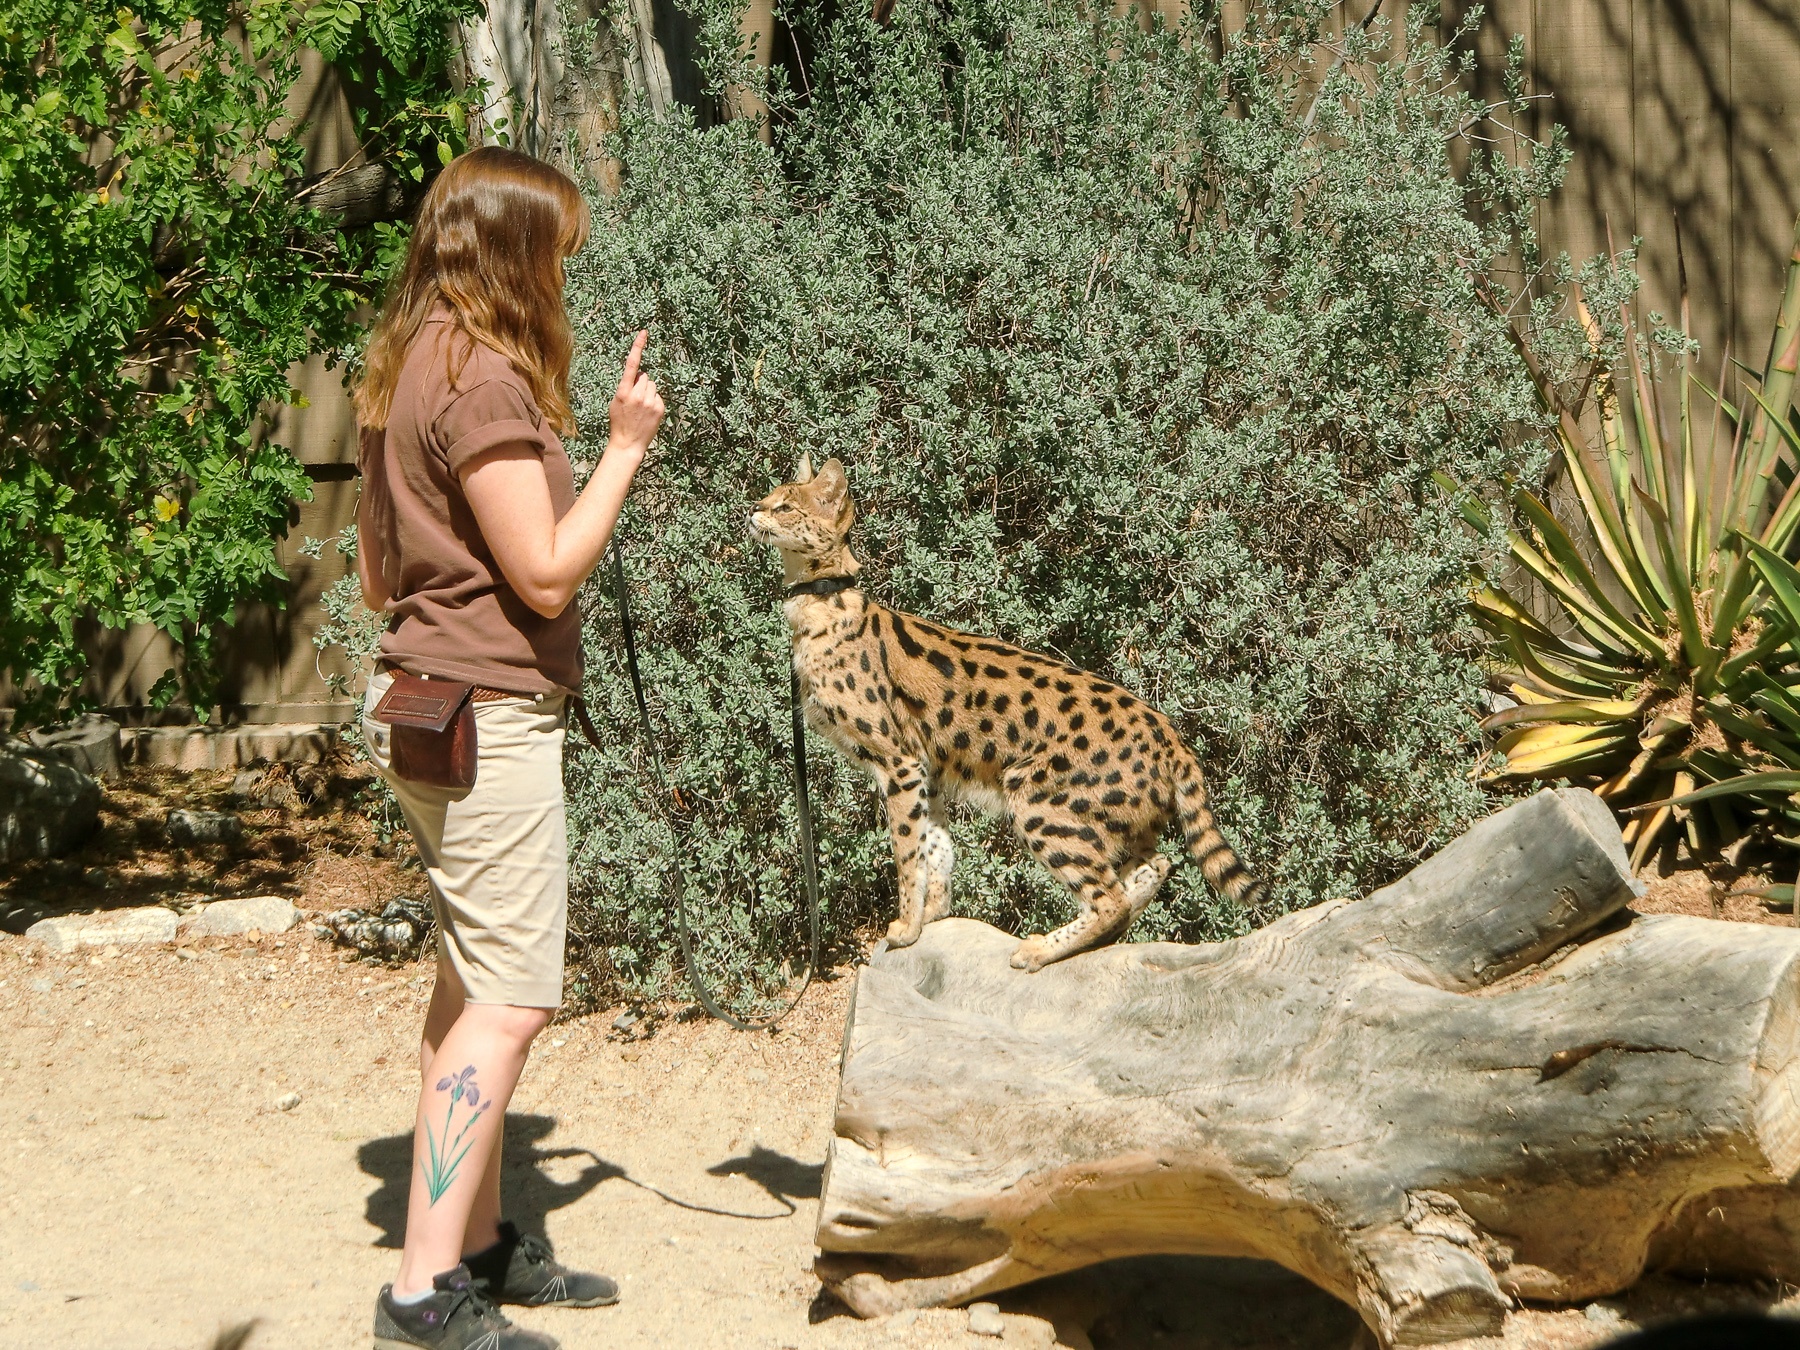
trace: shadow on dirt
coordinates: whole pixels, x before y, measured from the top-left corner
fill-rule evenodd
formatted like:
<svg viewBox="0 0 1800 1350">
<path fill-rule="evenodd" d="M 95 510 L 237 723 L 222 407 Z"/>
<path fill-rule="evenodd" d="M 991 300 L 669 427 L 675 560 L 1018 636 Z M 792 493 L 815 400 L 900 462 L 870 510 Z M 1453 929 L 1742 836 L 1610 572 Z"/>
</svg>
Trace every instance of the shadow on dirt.
<svg viewBox="0 0 1800 1350">
<path fill-rule="evenodd" d="M 507 1114 L 501 1180 L 503 1212 L 526 1232 L 543 1233 L 548 1212 L 576 1203 L 605 1182 L 617 1179 L 657 1196 L 666 1203 L 695 1212 L 753 1221 L 787 1218 L 796 1212 L 795 1200 L 818 1198 L 823 1168 L 757 1145 L 748 1153 L 722 1161 L 706 1170 L 713 1177 L 744 1176 L 782 1207 L 770 1213 L 746 1212 L 689 1201 L 631 1175 L 623 1168 L 581 1147 L 545 1147 L 542 1143 L 558 1125 L 554 1116 Z M 396 1249 L 402 1246 L 411 1176 L 413 1137 L 409 1134 L 384 1136 L 361 1145 L 356 1158 L 362 1171 L 382 1183 L 366 1200 L 365 1218 L 379 1233 L 372 1245 Z"/>
<path fill-rule="evenodd" d="M 795 1212 L 794 1199 L 816 1199 L 820 1196 L 823 1164 L 808 1164 L 757 1144 L 748 1153 L 723 1161 L 707 1169 L 708 1175 L 723 1177 L 740 1175 L 762 1188 L 773 1200 L 786 1206 L 786 1214 Z"/>
<path fill-rule="evenodd" d="M 607 1180 L 626 1177 L 625 1170 L 582 1148 L 543 1148 L 542 1141 L 557 1127 L 555 1118 L 540 1114 L 507 1114 L 501 1177 L 503 1211 L 525 1232 L 542 1233 L 547 1213 L 575 1203 Z M 413 1136 L 409 1133 L 373 1139 L 359 1147 L 357 1158 L 362 1171 L 382 1183 L 367 1199 L 365 1218 L 381 1232 L 372 1245 L 397 1249 L 402 1245 L 412 1165 Z M 569 1180 L 557 1180 L 543 1166 L 564 1159 L 587 1159 Z M 557 1173 L 567 1175 L 568 1168 L 556 1168 Z"/>
</svg>

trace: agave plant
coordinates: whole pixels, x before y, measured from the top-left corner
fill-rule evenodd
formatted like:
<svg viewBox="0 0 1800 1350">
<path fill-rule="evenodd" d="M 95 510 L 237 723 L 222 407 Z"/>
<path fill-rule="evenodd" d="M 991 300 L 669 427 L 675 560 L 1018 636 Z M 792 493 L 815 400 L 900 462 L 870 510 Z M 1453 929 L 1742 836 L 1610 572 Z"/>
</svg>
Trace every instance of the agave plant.
<svg viewBox="0 0 1800 1350">
<path fill-rule="evenodd" d="M 1589 786 L 1627 817 L 1625 836 L 1638 866 L 1675 825 L 1685 826 L 1691 847 L 1732 842 L 1753 825 L 1800 845 L 1800 613 L 1800 573 L 1787 559 L 1800 529 L 1800 439 L 1787 414 L 1800 358 L 1800 226 L 1797 221 L 1795 250 L 1763 371 L 1744 371 L 1742 408 L 1691 370 L 1685 268 L 1682 272 L 1682 353 L 1658 360 L 1624 306 L 1623 378 L 1597 358 L 1591 381 L 1600 433 L 1594 457 L 1578 417 L 1521 342 L 1545 406 L 1573 498 L 1565 525 L 1537 492 L 1515 489 L 1510 576 L 1478 578 L 1478 617 L 1494 641 L 1495 673 L 1515 703 L 1485 720 L 1504 759 L 1494 778 L 1568 780 Z M 1464 494 L 1463 512 L 1478 529 L 1492 525 L 1485 504 Z M 1520 597 L 1518 581 L 1536 582 L 1536 605 Z"/>
</svg>

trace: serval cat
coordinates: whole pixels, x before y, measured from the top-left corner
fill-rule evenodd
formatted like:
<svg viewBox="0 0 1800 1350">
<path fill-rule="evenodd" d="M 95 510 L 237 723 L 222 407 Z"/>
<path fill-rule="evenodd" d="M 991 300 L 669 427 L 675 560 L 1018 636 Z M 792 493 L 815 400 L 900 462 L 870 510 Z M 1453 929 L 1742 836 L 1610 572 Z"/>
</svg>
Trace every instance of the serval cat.
<svg viewBox="0 0 1800 1350">
<path fill-rule="evenodd" d="M 1010 963 L 1028 972 L 1124 934 L 1153 898 L 1171 868 L 1156 848 L 1172 816 L 1179 818 L 1187 850 L 1213 886 L 1235 901 L 1254 904 L 1263 891 L 1215 828 L 1199 764 L 1164 715 L 1114 684 L 1056 660 L 890 610 L 865 596 L 855 581 L 861 566 L 846 543 L 855 516 L 845 471 L 835 458 L 814 474 L 808 457 L 796 478 L 758 502 L 749 519 L 751 535 L 780 551 L 785 571 L 785 605 L 809 724 L 870 771 L 884 791 L 902 908 L 886 934 L 892 946 L 907 946 L 949 908 L 953 850 L 943 811 L 948 796 L 1008 818 L 1033 855 L 1071 891 L 1081 910 L 1073 922 L 1021 942 Z"/>
</svg>

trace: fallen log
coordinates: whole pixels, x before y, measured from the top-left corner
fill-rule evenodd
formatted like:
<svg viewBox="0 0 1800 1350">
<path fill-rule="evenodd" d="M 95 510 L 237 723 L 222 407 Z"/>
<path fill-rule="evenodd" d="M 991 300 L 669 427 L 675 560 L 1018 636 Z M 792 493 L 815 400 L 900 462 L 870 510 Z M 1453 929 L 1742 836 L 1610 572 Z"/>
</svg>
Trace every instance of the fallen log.
<svg viewBox="0 0 1800 1350">
<path fill-rule="evenodd" d="M 1673 916 L 1635 916 L 1626 907 L 1638 893 L 1612 813 L 1585 790 L 1545 791 L 1486 820 L 1397 883 L 1366 898 L 1295 913 L 1243 939 L 1212 945 L 1130 944 L 1090 952 L 1029 975 L 1008 965 L 1015 938 L 973 920 L 940 920 L 910 949 L 879 952 L 859 975 L 845 1036 L 841 1089 L 819 1213 L 817 1274 L 859 1315 L 950 1304 L 1111 1258 L 1156 1253 L 1260 1257 L 1280 1263 L 1356 1307 L 1384 1347 L 1496 1333 L 1514 1299 L 1579 1301 L 1625 1289 L 1648 1265 L 1732 1275 L 1800 1275 L 1800 1021 L 1800 932 Z"/>
</svg>

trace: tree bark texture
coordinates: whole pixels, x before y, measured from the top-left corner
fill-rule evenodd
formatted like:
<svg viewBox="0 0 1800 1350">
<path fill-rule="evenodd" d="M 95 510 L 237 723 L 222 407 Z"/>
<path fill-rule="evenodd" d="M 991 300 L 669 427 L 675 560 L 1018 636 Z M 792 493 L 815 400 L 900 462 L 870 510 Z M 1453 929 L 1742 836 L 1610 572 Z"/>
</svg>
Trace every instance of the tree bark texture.
<svg viewBox="0 0 1800 1350">
<path fill-rule="evenodd" d="M 476 143 L 505 143 L 556 165 L 580 182 L 586 176 L 610 192 L 617 187 L 617 168 L 606 152 L 605 139 L 618 126 L 618 110 L 629 86 L 659 114 L 669 106 L 667 65 L 648 5 L 635 2 L 629 7 L 633 33 L 618 35 L 609 20 L 612 10 L 600 0 L 490 0 L 483 14 L 461 25 L 462 79 L 488 81 L 487 103 L 471 132 Z"/>
<path fill-rule="evenodd" d="M 859 976 L 846 1033 L 841 1087 L 817 1230 L 819 1276 L 860 1315 L 952 1303 L 1114 1257 L 1155 1253 L 1254 1256 L 1282 1264 L 1356 1307 L 1384 1346 L 1429 1344 L 1495 1332 L 1513 1299 L 1581 1300 L 1622 1290 L 1649 1266 L 1726 1275 L 1800 1275 L 1800 1139 L 1800 932 L 1673 916 L 1635 916 L 1626 907 L 1638 893 L 1612 813 L 1585 790 L 1549 790 L 1489 818 L 1398 882 L 1360 901 L 1323 904 L 1221 945 L 1129 944 L 1088 952 L 1030 975 L 1008 966 L 1015 938 L 972 920 L 941 920 L 911 949 L 879 952 Z"/>
</svg>

